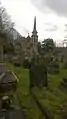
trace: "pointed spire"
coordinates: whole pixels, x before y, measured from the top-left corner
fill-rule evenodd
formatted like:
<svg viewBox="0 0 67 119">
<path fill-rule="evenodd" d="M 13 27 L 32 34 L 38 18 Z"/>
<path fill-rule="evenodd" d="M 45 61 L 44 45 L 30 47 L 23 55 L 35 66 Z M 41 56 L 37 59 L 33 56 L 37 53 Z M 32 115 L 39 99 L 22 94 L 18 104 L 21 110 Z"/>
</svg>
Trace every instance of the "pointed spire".
<svg viewBox="0 0 67 119">
<path fill-rule="evenodd" d="M 33 32 L 33 36 L 34 34 L 37 35 L 36 24 L 36 15 L 34 18 L 34 26 L 32 34 Z"/>
<path fill-rule="evenodd" d="M 34 18 L 34 29 L 32 30 L 36 31 L 36 15 Z"/>
</svg>

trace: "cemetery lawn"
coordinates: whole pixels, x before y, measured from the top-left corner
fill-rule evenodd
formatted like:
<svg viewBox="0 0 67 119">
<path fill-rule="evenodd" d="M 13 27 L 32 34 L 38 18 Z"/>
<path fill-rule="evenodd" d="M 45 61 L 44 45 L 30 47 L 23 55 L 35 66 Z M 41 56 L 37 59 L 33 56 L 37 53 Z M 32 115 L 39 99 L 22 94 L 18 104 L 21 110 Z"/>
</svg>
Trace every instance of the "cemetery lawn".
<svg viewBox="0 0 67 119">
<path fill-rule="evenodd" d="M 23 69 L 18 67 L 16 67 L 9 63 L 6 63 L 8 68 L 9 69 L 15 73 L 19 80 L 17 91 L 15 93 L 13 97 L 13 104 L 17 106 L 20 106 L 21 109 L 22 107 L 25 114 L 26 114 L 26 118 L 29 119 L 40 119 L 38 118 L 42 116 L 41 112 L 38 107 L 34 100 L 33 99 L 29 92 L 29 71 L 27 69 Z"/>
<path fill-rule="evenodd" d="M 56 75 L 48 75 L 48 78 L 49 84 L 48 88 L 38 88 L 36 87 L 32 89 L 33 93 L 35 94 L 39 101 L 42 105 L 44 109 L 45 110 L 46 110 L 52 115 L 54 119 L 61 119 L 61 117 L 64 113 L 65 115 L 67 114 L 67 110 L 65 106 L 66 105 L 67 107 L 67 94 L 66 94 L 67 92 L 66 92 L 60 88 L 60 82 L 61 82 L 63 77 L 66 76 L 67 76 L 67 70 L 63 69 L 62 64 L 60 66 L 60 73 Z M 26 113 L 27 119 L 40 119 L 38 118 L 43 119 L 41 118 L 40 118 L 42 114 L 37 105 L 33 99 L 30 93 L 29 92 L 29 71 L 26 69 L 19 68 L 14 66 L 11 64 L 7 63 L 8 68 L 12 70 L 17 76 L 19 79 L 18 89 L 17 89 L 16 93 L 15 93 L 13 98 L 13 102 L 15 105 L 19 105 L 22 109 L 23 107 L 24 112 Z M 64 106 L 64 110 L 60 109 L 63 107 L 61 106 Z"/>
<path fill-rule="evenodd" d="M 60 73 L 56 75 L 48 75 L 48 78 L 49 84 L 48 88 L 42 88 L 40 89 L 36 87 L 37 88 L 33 88 L 33 92 L 36 96 L 41 104 L 42 104 L 43 108 L 49 112 L 53 118 L 54 119 L 61 119 L 62 117 L 62 116 L 66 115 L 67 117 L 67 91 L 65 89 L 61 89 L 60 86 L 61 82 L 63 77 L 67 77 L 67 70 L 63 69 L 63 65 L 61 64 L 60 64 Z"/>
</svg>

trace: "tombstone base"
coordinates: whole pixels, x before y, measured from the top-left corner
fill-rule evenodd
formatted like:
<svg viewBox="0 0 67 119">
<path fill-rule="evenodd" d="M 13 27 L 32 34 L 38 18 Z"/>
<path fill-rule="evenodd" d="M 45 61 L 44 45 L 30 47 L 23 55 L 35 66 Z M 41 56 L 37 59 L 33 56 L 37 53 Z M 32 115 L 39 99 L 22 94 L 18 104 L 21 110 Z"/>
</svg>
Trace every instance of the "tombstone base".
<svg viewBox="0 0 67 119">
<path fill-rule="evenodd" d="M 0 119 L 25 119 L 24 113 L 23 112 L 20 108 L 16 107 L 12 108 L 14 109 L 5 110 L 7 109 L 1 109 L 0 112 Z"/>
</svg>

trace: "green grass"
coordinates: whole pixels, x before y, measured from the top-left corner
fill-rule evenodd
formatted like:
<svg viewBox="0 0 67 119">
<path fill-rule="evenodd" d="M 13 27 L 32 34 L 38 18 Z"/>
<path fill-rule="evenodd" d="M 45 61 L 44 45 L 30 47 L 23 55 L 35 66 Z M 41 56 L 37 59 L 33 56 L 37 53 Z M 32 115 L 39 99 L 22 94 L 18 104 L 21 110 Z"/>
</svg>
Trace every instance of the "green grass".
<svg viewBox="0 0 67 119">
<path fill-rule="evenodd" d="M 62 78 L 67 76 L 67 70 L 65 69 L 63 69 L 63 65 L 61 63 L 60 67 L 60 71 L 59 74 L 55 75 L 48 75 L 49 88 L 42 88 L 40 89 L 36 87 L 34 88 L 33 89 L 34 94 L 35 94 L 42 105 L 44 109 L 48 110 L 53 117 L 55 119 L 61 119 L 61 117 L 63 113 L 61 110 L 61 105 L 67 105 L 67 97 L 66 92 L 65 92 L 58 87 L 60 87 L 60 83 L 62 80 Z M 19 79 L 18 89 L 17 89 L 16 93 L 15 93 L 13 98 L 13 102 L 15 105 L 19 105 L 22 109 L 23 107 L 24 112 L 26 113 L 27 119 L 40 119 L 38 118 L 42 119 L 42 115 L 37 105 L 33 99 L 29 92 L 29 71 L 27 69 L 23 69 L 21 68 L 15 67 L 11 64 L 7 63 L 7 67 L 15 73 Z M 67 110 L 65 110 L 65 114 L 67 114 Z"/>
<path fill-rule="evenodd" d="M 38 89 L 40 88 L 34 88 L 33 91 L 39 100 L 42 105 L 44 109 L 46 109 L 50 112 L 54 119 L 61 119 L 61 117 L 63 114 L 67 115 L 67 97 L 66 92 L 65 92 L 60 88 L 60 84 L 62 80 L 62 78 L 67 76 L 67 71 L 65 68 L 64 70 L 61 64 L 60 67 L 60 73 L 56 75 L 48 75 L 49 87 L 50 88 L 44 88 Z M 66 109 L 64 106 L 65 112 L 62 112 L 61 108 L 61 104 L 62 105 L 66 106 Z"/>
<path fill-rule="evenodd" d="M 27 119 L 40 119 L 38 118 L 42 115 L 40 110 L 39 109 L 37 105 L 33 99 L 29 92 L 29 71 L 26 69 L 21 68 L 13 66 L 12 64 L 8 63 L 7 64 L 8 69 L 9 69 L 15 73 L 19 80 L 17 91 L 15 93 L 13 97 L 13 104 L 16 105 L 21 106 L 19 107 L 23 108 L 24 113 L 25 112 Z"/>
</svg>

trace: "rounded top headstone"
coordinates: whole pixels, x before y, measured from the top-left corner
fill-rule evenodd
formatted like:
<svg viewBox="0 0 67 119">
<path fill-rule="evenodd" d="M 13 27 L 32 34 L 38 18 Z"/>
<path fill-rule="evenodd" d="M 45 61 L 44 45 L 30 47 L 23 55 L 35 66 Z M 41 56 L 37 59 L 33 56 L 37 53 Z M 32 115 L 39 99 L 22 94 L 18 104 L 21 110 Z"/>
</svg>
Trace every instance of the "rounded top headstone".
<svg viewBox="0 0 67 119">
<path fill-rule="evenodd" d="M 4 96 L 6 92 L 8 95 L 10 94 L 14 95 L 12 94 L 16 91 L 18 82 L 19 81 L 15 74 L 14 73 L 10 71 L 7 71 L 3 73 L 0 75 L 0 95 L 1 93 L 3 97 Z"/>
</svg>

